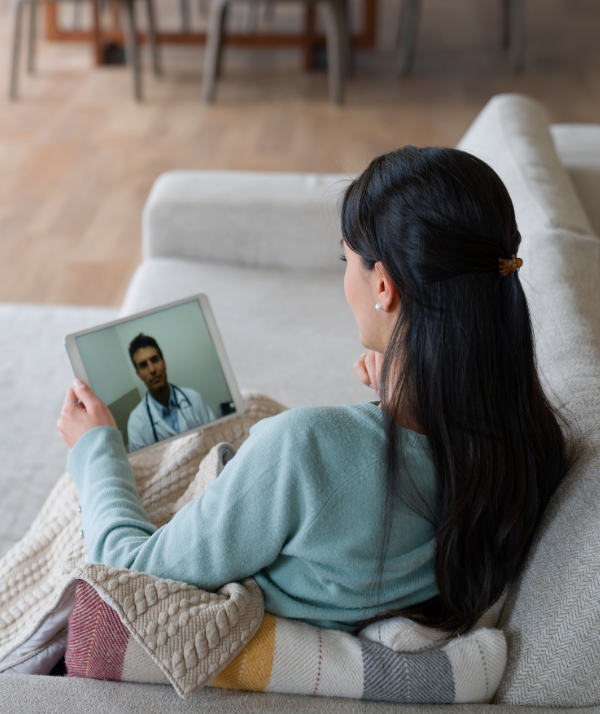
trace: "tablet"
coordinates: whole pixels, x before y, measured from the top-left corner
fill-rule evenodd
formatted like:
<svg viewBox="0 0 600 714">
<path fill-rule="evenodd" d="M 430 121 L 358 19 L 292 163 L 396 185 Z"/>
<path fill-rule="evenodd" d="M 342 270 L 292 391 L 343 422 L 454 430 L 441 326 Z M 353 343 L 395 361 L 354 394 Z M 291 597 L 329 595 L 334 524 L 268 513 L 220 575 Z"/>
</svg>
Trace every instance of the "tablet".
<svg viewBox="0 0 600 714">
<path fill-rule="evenodd" d="M 95 395 L 107 405 L 122 435 L 127 451 L 131 454 L 153 447 L 158 443 L 168 441 L 244 412 L 245 406 L 228 360 L 206 295 L 201 294 L 66 336 L 65 345 L 75 376 L 90 386 Z"/>
</svg>

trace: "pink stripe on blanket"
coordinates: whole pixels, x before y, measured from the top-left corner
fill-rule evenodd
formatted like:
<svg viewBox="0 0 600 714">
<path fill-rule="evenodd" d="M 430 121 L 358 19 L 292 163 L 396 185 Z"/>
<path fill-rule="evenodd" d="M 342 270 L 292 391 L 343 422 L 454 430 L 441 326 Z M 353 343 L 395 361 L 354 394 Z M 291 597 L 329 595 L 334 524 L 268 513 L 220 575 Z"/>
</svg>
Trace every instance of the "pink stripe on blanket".
<svg viewBox="0 0 600 714">
<path fill-rule="evenodd" d="M 129 632 L 120 620 L 116 612 L 102 600 L 94 588 L 85 581 L 80 581 L 77 586 L 76 595 L 76 604 L 69 618 L 69 635 L 65 659 L 68 676 L 118 681 L 121 679 L 125 654 L 129 638 Z"/>
</svg>

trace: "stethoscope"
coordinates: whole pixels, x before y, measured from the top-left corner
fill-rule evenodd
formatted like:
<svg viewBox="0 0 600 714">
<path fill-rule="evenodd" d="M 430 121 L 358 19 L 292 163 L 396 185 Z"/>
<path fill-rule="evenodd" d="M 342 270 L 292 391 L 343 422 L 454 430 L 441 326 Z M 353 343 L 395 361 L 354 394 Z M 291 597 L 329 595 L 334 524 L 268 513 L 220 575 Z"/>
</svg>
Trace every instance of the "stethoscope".
<svg viewBox="0 0 600 714">
<path fill-rule="evenodd" d="M 149 399 L 148 392 L 146 392 L 145 397 L 145 404 L 148 417 L 149 421 L 151 425 L 154 437 L 156 444 L 159 441 L 154 422 L 152 418 L 150 409 L 149 404 Z M 179 391 L 181 395 L 191 408 L 192 407 L 191 403 L 188 398 L 182 390 L 178 387 L 174 385 L 170 384 L 169 385 L 173 390 L 173 392 L 177 409 L 180 410 L 180 405 L 177 400 L 176 391 Z"/>
</svg>

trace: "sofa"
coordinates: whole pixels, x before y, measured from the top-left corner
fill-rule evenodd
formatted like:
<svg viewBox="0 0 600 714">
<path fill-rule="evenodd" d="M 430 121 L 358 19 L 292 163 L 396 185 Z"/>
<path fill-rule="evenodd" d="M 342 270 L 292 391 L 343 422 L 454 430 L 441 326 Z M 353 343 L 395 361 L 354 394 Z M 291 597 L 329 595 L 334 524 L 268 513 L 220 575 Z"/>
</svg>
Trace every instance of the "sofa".
<svg viewBox="0 0 600 714">
<path fill-rule="evenodd" d="M 548 392 L 572 422 L 580 450 L 578 462 L 558 489 L 547 510 L 521 577 L 511 588 L 500 622 L 509 642 L 508 666 L 493 704 L 447 706 L 395 705 L 372 702 L 204 689 L 190 699 L 181 701 L 169 686 L 15 674 L 0 675 L 0 712 L 310 712 L 353 713 L 390 711 L 419 714 L 441 709 L 482 714 L 550 710 L 557 712 L 581 708 L 600 713 L 600 285 L 600 125 L 550 125 L 544 108 L 519 94 L 493 97 L 458 145 L 487 161 L 502 176 L 512 197 L 523 239 L 521 278 L 528 294 L 535 327 L 540 369 Z M 71 373 L 61 342 L 64 334 L 200 292 L 208 294 L 234 371 L 242 387 L 267 394 L 290 406 L 371 400 L 373 394 L 354 377 L 352 365 L 361 351 L 353 316 L 344 299 L 340 255 L 339 201 L 348 176 L 226 172 L 174 171 L 158 177 L 143 212 L 143 260 L 132 279 L 121 309 L 0 304 L 0 340 L 5 368 L 0 378 L 0 419 L 5 437 L 0 444 L 1 483 L 0 556 L 23 535 L 63 468 L 67 453 L 54 427 Z"/>
</svg>

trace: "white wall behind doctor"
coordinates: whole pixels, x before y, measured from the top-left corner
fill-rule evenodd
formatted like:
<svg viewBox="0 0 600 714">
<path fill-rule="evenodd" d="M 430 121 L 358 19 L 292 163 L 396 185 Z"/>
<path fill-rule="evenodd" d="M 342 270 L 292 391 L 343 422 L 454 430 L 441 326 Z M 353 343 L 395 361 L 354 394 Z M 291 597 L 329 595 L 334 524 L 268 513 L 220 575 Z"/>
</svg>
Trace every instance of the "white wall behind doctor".
<svg viewBox="0 0 600 714">
<path fill-rule="evenodd" d="M 118 325 L 114 328 L 122 349 L 127 358 L 128 367 L 142 398 L 146 391 L 144 383 L 138 378 L 128 353 L 129 344 L 140 332 L 152 337 L 158 342 L 166 363 L 168 379 L 170 383 L 180 387 L 188 387 L 198 391 L 218 419 L 221 415 L 220 404 L 232 400 L 225 381 L 217 354 L 209 334 L 197 300 L 187 303 Z"/>
<path fill-rule="evenodd" d="M 105 404 L 110 404 L 137 387 L 138 380 L 122 356 L 122 346 L 113 326 L 75 338 L 84 363 L 92 390 Z"/>
</svg>

